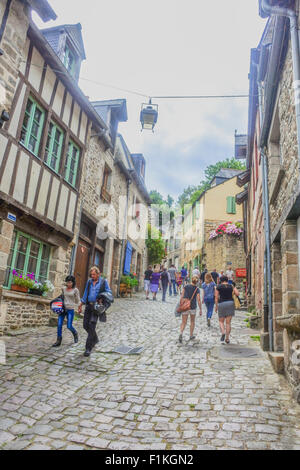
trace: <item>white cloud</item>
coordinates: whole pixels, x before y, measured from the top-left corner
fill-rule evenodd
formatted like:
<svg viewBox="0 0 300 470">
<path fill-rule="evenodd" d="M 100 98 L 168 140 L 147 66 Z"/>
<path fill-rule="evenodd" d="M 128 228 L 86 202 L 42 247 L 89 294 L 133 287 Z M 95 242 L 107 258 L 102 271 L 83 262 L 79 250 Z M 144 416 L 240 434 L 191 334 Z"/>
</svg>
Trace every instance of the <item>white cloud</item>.
<svg viewBox="0 0 300 470">
<path fill-rule="evenodd" d="M 83 3 L 72 0 L 49 0 L 58 15 L 58 20 L 45 25 L 39 22 L 42 27 L 58 24 L 81 22 L 87 57 L 82 69 L 82 78 L 98 82 L 102 82 L 149 95 L 199 95 L 247 93 L 250 49 L 258 44 L 265 22 L 258 17 L 258 2 L 251 0 L 216 0 L 212 2 L 201 0 L 151 0 L 110 0 L 106 2 L 87 0 Z M 193 166 L 195 145 L 214 140 L 216 144 L 216 154 L 220 154 L 220 146 L 224 146 L 224 158 L 228 158 L 228 148 L 233 145 L 234 131 L 247 132 L 247 99 L 227 100 L 152 100 L 159 104 L 159 120 L 154 134 L 140 131 L 139 117 L 141 104 L 146 98 L 98 85 L 82 79 L 80 84 L 84 92 L 92 99 L 127 98 L 129 121 L 119 126 L 131 152 L 143 152 L 147 160 L 148 179 L 152 182 L 157 174 L 157 163 L 161 164 L 165 152 L 179 155 L 176 161 L 179 193 L 188 181 L 183 175 L 190 162 Z M 198 171 L 200 175 L 205 167 L 205 162 L 200 159 Z M 151 153 L 155 149 L 159 154 L 159 160 Z M 170 165 L 166 165 L 166 171 L 173 172 Z M 168 185 L 167 178 L 164 184 Z"/>
</svg>

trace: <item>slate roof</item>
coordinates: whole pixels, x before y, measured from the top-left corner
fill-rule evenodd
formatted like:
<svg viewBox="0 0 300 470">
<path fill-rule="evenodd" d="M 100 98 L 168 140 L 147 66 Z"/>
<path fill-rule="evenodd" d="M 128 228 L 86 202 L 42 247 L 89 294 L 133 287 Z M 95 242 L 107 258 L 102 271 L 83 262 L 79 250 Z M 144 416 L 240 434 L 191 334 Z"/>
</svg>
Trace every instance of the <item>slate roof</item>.
<svg viewBox="0 0 300 470">
<path fill-rule="evenodd" d="M 242 170 L 230 169 L 222 168 L 213 179 L 218 178 L 230 179 L 244 172 L 246 170 Z"/>
<path fill-rule="evenodd" d="M 73 45 L 80 55 L 82 60 L 86 60 L 86 55 L 82 35 L 82 27 L 80 23 L 74 25 L 70 24 L 66 24 L 57 26 L 51 28 L 41 29 L 42 34 L 44 35 L 56 53 L 59 54 L 58 46 L 59 44 L 59 38 L 62 32 L 66 32 Z"/>
</svg>

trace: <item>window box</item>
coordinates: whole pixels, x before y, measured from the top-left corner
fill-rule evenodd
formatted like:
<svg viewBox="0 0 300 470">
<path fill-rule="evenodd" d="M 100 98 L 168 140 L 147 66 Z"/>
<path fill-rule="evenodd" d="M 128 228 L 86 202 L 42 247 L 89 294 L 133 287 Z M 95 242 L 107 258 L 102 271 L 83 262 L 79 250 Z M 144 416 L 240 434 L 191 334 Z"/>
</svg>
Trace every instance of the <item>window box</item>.
<svg viewBox="0 0 300 470">
<path fill-rule="evenodd" d="M 13 284 L 11 286 L 11 290 L 14 291 L 25 293 L 28 293 L 28 288 L 24 286 Z"/>
<path fill-rule="evenodd" d="M 31 295 L 42 296 L 43 296 L 43 292 L 41 290 L 37 289 L 29 289 L 28 293 Z"/>
</svg>

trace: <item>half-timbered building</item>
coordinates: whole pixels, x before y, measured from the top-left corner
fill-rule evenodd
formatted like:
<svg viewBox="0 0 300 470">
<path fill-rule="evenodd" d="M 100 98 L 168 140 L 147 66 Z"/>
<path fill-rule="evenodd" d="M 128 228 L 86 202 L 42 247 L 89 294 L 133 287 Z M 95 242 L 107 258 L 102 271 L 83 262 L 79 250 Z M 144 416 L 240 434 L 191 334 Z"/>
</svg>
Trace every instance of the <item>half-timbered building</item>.
<svg viewBox="0 0 300 470">
<path fill-rule="evenodd" d="M 78 86 L 77 81 L 81 61 L 85 58 L 81 33 L 79 25 L 55 28 L 52 36 L 50 30 L 40 31 L 29 17 L 29 6 L 30 2 L 13 0 L 6 2 L 4 32 L 0 46 L 3 52 L 1 61 L 11 73 L 2 84 L 7 96 L 3 107 L 10 117 L 0 130 L 0 259 L 1 305 L 0 325 L 4 328 L 41 324 L 48 321 L 48 300 L 17 293 L 11 291 L 14 270 L 21 274 L 34 273 L 36 278 L 41 281 L 48 279 L 53 283 L 58 293 L 66 274 L 70 272 L 77 239 L 80 205 L 79 198 L 83 164 L 91 127 L 100 135 L 108 128 L 101 117 L 95 110 Z M 49 8 L 48 14 L 43 10 L 44 19 L 54 18 L 54 12 Z M 28 14 L 20 21 L 20 14 L 16 11 L 24 9 Z M 46 8 L 48 2 L 39 2 Z M 16 34 L 21 36 L 16 43 Z M 19 22 L 16 26 L 16 17 Z"/>
</svg>

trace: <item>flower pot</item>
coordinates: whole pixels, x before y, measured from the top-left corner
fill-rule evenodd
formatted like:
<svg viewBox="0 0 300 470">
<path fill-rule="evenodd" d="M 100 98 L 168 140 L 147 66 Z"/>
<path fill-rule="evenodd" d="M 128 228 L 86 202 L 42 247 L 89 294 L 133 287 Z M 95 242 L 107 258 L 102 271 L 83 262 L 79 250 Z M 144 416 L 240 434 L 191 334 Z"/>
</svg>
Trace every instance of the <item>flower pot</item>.
<svg viewBox="0 0 300 470">
<path fill-rule="evenodd" d="M 43 292 L 37 289 L 29 289 L 28 293 L 32 295 L 41 296 L 43 295 Z"/>
<path fill-rule="evenodd" d="M 28 288 L 27 287 L 13 284 L 12 286 L 11 284 L 11 290 L 19 292 L 26 293 L 28 292 Z"/>
<path fill-rule="evenodd" d="M 125 284 L 120 284 L 120 295 L 126 295 L 127 291 L 127 285 Z"/>
</svg>

